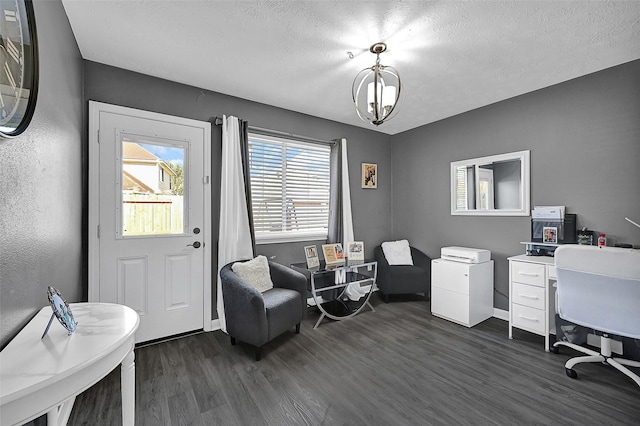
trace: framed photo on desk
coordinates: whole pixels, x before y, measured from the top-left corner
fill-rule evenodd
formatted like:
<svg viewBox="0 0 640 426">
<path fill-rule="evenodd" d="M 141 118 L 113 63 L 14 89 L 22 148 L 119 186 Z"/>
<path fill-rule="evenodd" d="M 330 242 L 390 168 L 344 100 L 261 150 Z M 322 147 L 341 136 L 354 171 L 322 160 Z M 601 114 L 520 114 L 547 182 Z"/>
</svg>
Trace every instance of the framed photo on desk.
<svg viewBox="0 0 640 426">
<path fill-rule="evenodd" d="M 546 243 L 557 243 L 557 227 L 543 227 L 543 242 Z"/>
</svg>

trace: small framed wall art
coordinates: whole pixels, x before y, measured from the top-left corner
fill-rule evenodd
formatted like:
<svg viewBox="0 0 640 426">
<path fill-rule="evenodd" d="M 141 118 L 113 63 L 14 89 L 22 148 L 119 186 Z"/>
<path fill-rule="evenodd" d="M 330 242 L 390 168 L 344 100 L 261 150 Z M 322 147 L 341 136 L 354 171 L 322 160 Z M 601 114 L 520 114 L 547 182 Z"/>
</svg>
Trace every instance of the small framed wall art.
<svg viewBox="0 0 640 426">
<path fill-rule="evenodd" d="M 362 163 L 362 167 L 361 186 L 362 188 L 373 189 L 377 189 L 377 164 L 371 163 Z"/>
</svg>

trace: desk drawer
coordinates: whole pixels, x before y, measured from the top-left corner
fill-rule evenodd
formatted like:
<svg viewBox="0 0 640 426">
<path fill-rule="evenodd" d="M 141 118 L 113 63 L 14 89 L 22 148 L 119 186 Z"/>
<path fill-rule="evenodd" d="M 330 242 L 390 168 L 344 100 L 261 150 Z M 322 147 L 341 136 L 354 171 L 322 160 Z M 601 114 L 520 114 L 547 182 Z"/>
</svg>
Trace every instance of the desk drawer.
<svg viewBox="0 0 640 426">
<path fill-rule="evenodd" d="M 511 281 L 516 282 L 538 286 L 543 288 L 545 284 L 545 265 L 522 262 L 512 261 L 511 266 Z"/>
<path fill-rule="evenodd" d="M 536 286 L 518 283 L 512 283 L 512 303 L 515 303 L 537 309 L 544 310 L 545 308 L 545 288 Z"/>
<path fill-rule="evenodd" d="M 520 305 L 513 303 L 515 304 L 511 304 L 511 309 L 513 310 L 512 319 L 513 326 L 542 335 L 545 335 L 545 311 L 525 306 Z"/>
</svg>

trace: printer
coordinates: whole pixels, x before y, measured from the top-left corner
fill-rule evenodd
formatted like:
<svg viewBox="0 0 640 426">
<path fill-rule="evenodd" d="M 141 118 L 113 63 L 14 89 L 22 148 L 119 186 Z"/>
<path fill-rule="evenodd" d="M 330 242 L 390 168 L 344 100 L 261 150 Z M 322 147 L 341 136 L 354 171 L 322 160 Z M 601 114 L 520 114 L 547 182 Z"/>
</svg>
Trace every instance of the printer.
<svg viewBox="0 0 640 426">
<path fill-rule="evenodd" d="M 453 246 L 441 248 L 441 259 L 444 260 L 475 264 L 479 263 L 483 263 L 491 260 L 491 253 L 489 250 L 470 248 Z"/>
</svg>

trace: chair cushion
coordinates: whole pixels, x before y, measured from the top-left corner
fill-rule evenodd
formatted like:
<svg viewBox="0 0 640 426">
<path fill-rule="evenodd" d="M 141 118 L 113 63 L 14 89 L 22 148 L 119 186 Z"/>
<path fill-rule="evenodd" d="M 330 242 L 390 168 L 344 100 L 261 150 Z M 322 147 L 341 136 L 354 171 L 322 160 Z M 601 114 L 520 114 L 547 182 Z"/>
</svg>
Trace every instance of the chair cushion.
<svg viewBox="0 0 640 426">
<path fill-rule="evenodd" d="M 271 279 L 268 261 L 266 257 L 262 255 L 260 255 L 253 259 L 245 262 L 237 262 L 232 265 L 232 269 L 235 274 L 239 276 L 242 280 L 256 288 L 259 291 L 263 293 L 273 287 L 273 283 Z"/>
<path fill-rule="evenodd" d="M 381 246 L 386 259 L 389 265 L 413 265 L 413 258 L 412 260 L 410 245 L 407 239 L 390 242 L 383 242 Z"/>
<path fill-rule="evenodd" d="M 298 291 L 282 288 L 275 287 L 263 293 L 264 304 L 266 312 L 268 327 L 268 339 L 270 340 L 301 321 L 303 316 L 302 307 L 300 300 L 302 296 Z"/>
</svg>

